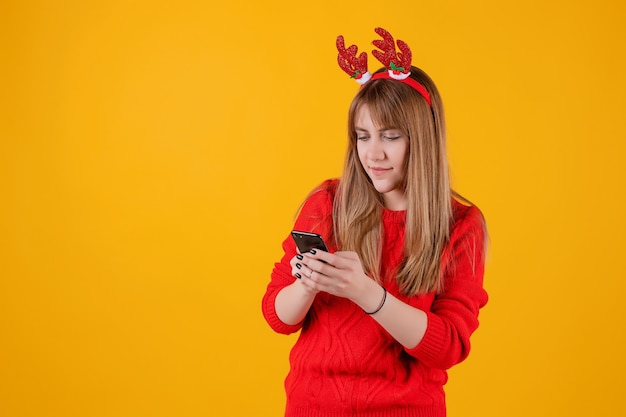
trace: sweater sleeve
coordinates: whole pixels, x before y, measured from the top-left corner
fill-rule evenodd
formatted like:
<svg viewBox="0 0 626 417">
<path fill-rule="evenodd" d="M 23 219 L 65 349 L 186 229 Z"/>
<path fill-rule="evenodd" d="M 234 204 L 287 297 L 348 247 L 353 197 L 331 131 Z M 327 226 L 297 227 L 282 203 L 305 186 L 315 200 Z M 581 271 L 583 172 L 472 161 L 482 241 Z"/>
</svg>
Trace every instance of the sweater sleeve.
<svg viewBox="0 0 626 417">
<path fill-rule="evenodd" d="M 295 230 L 319 233 L 329 245 L 329 250 L 333 248 L 331 235 L 332 227 L 332 209 L 334 190 L 337 180 L 327 180 L 315 189 L 305 201 L 298 215 L 293 229 Z M 294 282 L 296 278 L 292 275 L 290 261 L 298 253 L 294 242 L 290 235 L 282 243 L 284 254 L 280 262 L 275 263 L 271 278 L 262 301 L 262 311 L 265 319 L 272 329 L 278 333 L 289 334 L 296 332 L 301 328 L 303 323 L 295 325 L 289 325 L 281 321 L 275 310 L 275 301 L 278 294 L 282 289 Z"/>
<path fill-rule="evenodd" d="M 477 207 L 463 207 L 462 217 L 457 219 L 451 235 L 451 240 L 442 257 L 443 271 L 443 290 L 436 295 L 431 308 L 427 313 L 428 323 L 426 332 L 421 342 L 414 349 L 407 349 L 407 353 L 417 358 L 430 367 L 445 370 L 462 361 L 468 356 L 470 349 L 470 336 L 479 326 L 478 318 L 479 310 L 488 302 L 487 292 L 483 289 L 485 232 L 483 217 Z"/>
</svg>

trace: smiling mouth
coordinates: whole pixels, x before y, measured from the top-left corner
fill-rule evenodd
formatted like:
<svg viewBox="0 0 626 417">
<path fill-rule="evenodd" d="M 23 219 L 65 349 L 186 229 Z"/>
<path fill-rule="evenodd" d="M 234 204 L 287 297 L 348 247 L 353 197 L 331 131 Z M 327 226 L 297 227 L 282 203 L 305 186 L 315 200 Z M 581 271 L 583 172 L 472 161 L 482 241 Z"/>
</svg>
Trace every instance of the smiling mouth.
<svg viewBox="0 0 626 417">
<path fill-rule="evenodd" d="M 375 175 L 382 175 L 391 170 L 391 168 L 372 167 L 370 167 L 370 171 Z"/>
</svg>

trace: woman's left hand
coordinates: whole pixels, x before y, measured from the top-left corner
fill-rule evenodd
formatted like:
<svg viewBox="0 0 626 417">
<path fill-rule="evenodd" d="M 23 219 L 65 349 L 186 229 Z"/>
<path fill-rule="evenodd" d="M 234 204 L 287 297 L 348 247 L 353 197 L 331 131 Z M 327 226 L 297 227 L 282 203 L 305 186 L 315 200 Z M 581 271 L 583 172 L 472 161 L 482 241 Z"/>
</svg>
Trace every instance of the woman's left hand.
<svg viewBox="0 0 626 417">
<path fill-rule="evenodd" d="M 366 289 L 368 285 L 373 283 L 372 279 L 366 275 L 359 257 L 356 252 L 348 251 L 340 251 L 333 254 L 319 250 L 313 252 L 309 252 L 302 254 L 303 258 L 300 262 L 301 266 L 302 284 L 316 291 L 323 291 L 341 297 L 347 298 L 356 302 Z"/>
<path fill-rule="evenodd" d="M 378 283 L 365 274 L 362 263 L 356 253 L 345 251 L 332 254 L 319 250 L 314 253 L 301 254 L 300 267 L 302 284 L 317 291 L 324 291 L 333 295 L 349 299 L 366 312 L 377 312 L 372 317 L 394 337 L 397 341 L 407 348 L 412 349 L 420 342 L 424 335 L 428 324 L 428 319 L 425 312 L 400 301 L 391 294 L 387 293 Z"/>
</svg>

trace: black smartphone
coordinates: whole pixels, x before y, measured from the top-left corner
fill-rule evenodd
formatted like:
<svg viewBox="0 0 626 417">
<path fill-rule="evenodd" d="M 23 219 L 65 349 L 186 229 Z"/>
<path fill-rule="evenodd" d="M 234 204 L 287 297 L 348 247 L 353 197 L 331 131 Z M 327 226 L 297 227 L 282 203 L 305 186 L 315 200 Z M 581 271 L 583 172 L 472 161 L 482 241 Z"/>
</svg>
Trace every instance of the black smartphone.
<svg viewBox="0 0 626 417">
<path fill-rule="evenodd" d="M 328 249 L 321 235 L 313 233 L 293 230 L 291 234 L 301 254 L 302 253 L 308 252 L 312 249 L 317 249 L 322 250 L 328 252 Z"/>
</svg>

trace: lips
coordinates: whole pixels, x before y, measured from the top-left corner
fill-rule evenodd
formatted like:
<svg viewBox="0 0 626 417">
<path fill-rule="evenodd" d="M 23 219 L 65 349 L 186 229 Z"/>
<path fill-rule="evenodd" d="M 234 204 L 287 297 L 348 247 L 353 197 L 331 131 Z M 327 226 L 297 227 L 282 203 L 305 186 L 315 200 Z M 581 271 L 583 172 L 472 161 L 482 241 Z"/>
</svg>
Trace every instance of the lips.
<svg viewBox="0 0 626 417">
<path fill-rule="evenodd" d="M 391 168 L 374 167 L 370 167 L 370 170 L 373 175 L 377 176 L 381 176 L 385 174 L 391 170 Z"/>
</svg>

